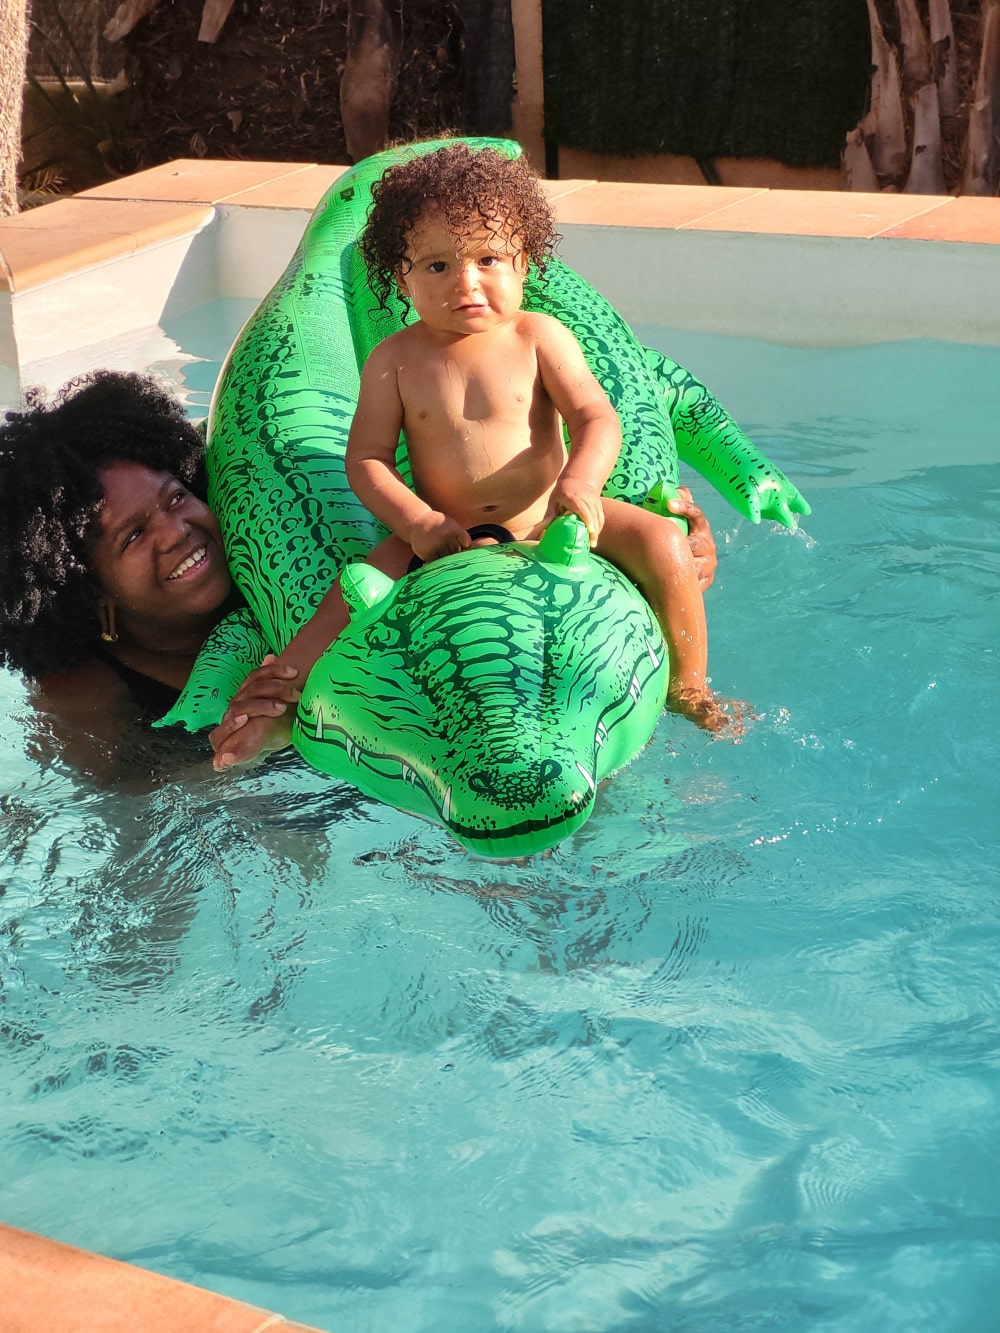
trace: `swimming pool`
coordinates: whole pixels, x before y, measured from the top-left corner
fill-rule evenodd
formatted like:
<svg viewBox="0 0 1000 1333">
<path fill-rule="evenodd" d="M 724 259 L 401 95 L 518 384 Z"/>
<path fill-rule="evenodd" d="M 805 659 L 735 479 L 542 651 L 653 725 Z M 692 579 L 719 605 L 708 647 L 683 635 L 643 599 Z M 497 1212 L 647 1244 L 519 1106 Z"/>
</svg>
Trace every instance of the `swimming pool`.
<svg viewBox="0 0 1000 1333">
<path fill-rule="evenodd" d="M 720 573 L 708 600 L 715 685 L 751 699 L 763 717 L 740 745 L 715 742 L 668 716 L 640 759 L 603 789 L 592 822 L 548 856 L 503 866 L 475 862 L 438 830 L 376 805 L 284 758 L 238 777 L 167 780 L 151 790 L 105 791 L 45 760 L 19 685 L 4 676 L 1 939 L 3 1082 L 0 1105 L 6 1219 L 337 1330 L 883 1330 L 989 1328 L 998 1297 L 998 896 L 995 866 L 997 731 L 993 718 L 1000 563 L 996 429 L 1000 349 L 918 341 L 865 348 L 792 348 L 669 330 L 644 332 L 703 379 L 809 498 L 815 511 L 798 534 L 743 522 L 697 487 L 720 537 Z M 215 368 L 184 353 L 175 362 L 195 411 Z"/>
</svg>

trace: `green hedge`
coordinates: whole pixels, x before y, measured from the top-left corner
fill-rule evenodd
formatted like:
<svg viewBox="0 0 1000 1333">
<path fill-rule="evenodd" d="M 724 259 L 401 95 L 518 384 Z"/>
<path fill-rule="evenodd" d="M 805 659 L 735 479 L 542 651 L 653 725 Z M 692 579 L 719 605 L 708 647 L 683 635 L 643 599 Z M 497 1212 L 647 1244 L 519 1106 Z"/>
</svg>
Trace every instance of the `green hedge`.
<svg viewBox="0 0 1000 1333">
<path fill-rule="evenodd" d="M 608 153 L 670 152 L 708 158 L 716 156 L 771 157 L 795 166 L 837 164 L 846 132 L 864 112 L 870 76 L 870 38 L 865 0 L 543 0 L 546 139 L 553 143 Z"/>
</svg>

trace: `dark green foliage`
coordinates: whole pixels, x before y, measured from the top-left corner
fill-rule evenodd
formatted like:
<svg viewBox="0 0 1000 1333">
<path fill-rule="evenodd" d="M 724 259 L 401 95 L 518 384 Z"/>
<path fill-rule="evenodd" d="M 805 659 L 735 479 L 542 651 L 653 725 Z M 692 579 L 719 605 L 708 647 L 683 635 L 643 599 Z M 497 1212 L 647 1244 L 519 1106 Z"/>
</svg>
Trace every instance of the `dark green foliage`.
<svg viewBox="0 0 1000 1333">
<path fill-rule="evenodd" d="M 704 158 L 717 156 L 770 157 L 795 166 L 837 164 L 845 134 L 864 112 L 870 77 L 870 36 L 865 0 L 543 0 L 545 71 L 546 139 L 568 146 L 611 153 L 670 152 Z"/>
</svg>

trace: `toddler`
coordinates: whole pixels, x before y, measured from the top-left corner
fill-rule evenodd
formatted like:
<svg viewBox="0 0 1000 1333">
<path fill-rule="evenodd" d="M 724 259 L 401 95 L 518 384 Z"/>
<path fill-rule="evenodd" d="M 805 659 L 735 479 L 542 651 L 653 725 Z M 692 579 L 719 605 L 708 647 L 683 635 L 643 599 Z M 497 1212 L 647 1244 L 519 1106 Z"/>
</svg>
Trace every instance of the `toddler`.
<svg viewBox="0 0 1000 1333">
<path fill-rule="evenodd" d="M 389 168 L 373 192 L 374 203 L 359 245 L 383 307 L 394 288 L 412 305 L 418 320 L 377 345 L 366 363 L 347 450 L 347 478 L 361 501 L 425 562 L 470 547 L 469 529 L 483 524 L 504 526 L 516 540 L 536 539 L 554 515 L 571 512 L 584 521 L 593 549 L 623 570 L 638 586 L 659 619 L 670 654 L 671 676 L 667 705 L 708 730 L 721 731 L 735 722 L 706 683 L 707 636 L 703 601 L 690 545 L 675 523 L 631 504 L 601 497 L 622 443 L 616 412 L 588 367 L 575 337 L 556 318 L 520 309 L 529 262 L 543 270 L 555 244 L 552 215 L 541 189 L 524 161 L 457 143 Z M 410 490 L 395 466 L 399 432 L 404 432 L 414 485 Z M 571 446 L 567 456 L 561 422 L 565 421 Z"/>
</svg>

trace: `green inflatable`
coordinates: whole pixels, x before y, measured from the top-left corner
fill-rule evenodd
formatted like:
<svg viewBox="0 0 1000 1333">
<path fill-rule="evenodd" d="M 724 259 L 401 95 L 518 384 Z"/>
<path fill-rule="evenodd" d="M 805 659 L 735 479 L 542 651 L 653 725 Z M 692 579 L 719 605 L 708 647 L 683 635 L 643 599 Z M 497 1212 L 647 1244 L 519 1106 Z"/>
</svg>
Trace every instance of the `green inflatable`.
<svg viewBox="0 0 1000 1333">
<path fill-rule="evenodd" d="M 311 670 L 295 720 L 292 741 L 308 762 L 380 800 L 441 823 L 464 845 L 484 857 L 517 857 L 550 847 L 580 826 L 591 812 L 597 784 L 644 748 L 662 711 L 668 682 L 667 654 L 657 622 L 631 582 L 589 550 L 582 524 L 570 515 L 554 521 L 540 542 L 476 548 L 424 566 L 395 584 L 360 561 L 385 532 L 354 497 L 345 479 L 344 454 L 363 362 L 373 346 L 401 325 L 402 311 L 379 312 L 355 244 L 370 204 L 371 186 L 397 157 L 440 147 L 426 142 L 368 158 L 339 179 L 318 206 L 287 269 L 240 333 L 224 365 L 213 399 L 208 426 L 209 500 L 220 519 L 230 565 L 248 606 L 220 626 L 207 643 L 179 703 L 158 725 L 183 723 L 190 731 L 217 724 L 238 684 L 266 653 L 283 649 L 341 570 L 352 622 Z M 771 517 L 791 528 L 808 507 L 796 488 L 761 456 L 703 385 L 671 361 L 644 348 L 609 304 L 566 266 L 554 260 L 543 278 L 529 276 L 524 305 L 557 316 L 572 329 L 621 418 L 624 445 L 606 494 L 662 510 L 676 483 L 678 452 L 752 522 Z M 515 156 L 520 146 L 506 141 L 469 140 Z"/>
</svg>

